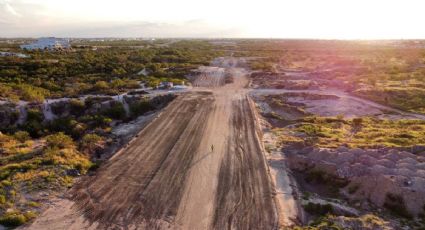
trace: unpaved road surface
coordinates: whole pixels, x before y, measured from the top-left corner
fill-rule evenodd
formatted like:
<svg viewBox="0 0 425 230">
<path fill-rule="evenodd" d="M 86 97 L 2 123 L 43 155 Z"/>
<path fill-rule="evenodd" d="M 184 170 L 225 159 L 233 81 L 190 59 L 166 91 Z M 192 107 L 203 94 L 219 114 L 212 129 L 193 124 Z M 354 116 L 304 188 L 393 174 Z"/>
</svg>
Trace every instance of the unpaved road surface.
<svg viewBox="0 0 425 230">
<path fill-rule="evenodd" d="M 195 87 L 216 87 L 221 86 L 225 84 L 225 68 L 217 67 L 211 66 L 213 67 L 207 66 L 203 66 L 199 68 L 199 70 L 200 74 L 197 76 L 193 83 L 194 88 Z"/>
<path fill-rule="evenodd" d="M 197 84 L 202 87 L 181 95 L 160 113 L 158 117 L 142 130 L 138 136 L 106 163 L 92 176 L 86 176 L 69 191 L 67 199 L 58 200 L 33 223 L 27 229 L 277 229 L 278 217 L 273 188 L 259 137 L 259 132 L 253 105 L 245 88 L 248 83 L 243 68 L 236 68 L 235 60 L 227 61 L 224 58 L 222 67 L 233 74 L 233 84 L 224 85 L 216 79 L 220 74 L 204 74 Z"/>
</svg>

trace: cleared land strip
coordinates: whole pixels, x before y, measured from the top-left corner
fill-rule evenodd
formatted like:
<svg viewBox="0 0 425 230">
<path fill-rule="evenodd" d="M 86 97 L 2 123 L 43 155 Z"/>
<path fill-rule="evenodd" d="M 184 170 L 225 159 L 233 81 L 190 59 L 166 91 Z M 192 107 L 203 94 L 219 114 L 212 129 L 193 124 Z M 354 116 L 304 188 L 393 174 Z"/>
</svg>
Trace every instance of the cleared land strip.
<svg viewBox="0 0 425 230">
<path fill-rule="evenodd" d="M 79 210 L 83 212 L 86 219 L 93 223 L 97 223 L 102 228 L 113 225 L 133 227 L 138 226 L 144 226 L 148 228 L 154 228 L 164 224 L 164 220 L 168 220 L 175 215 L 185 185 L 186 175 L 191 164 L 193 156 L 200 143 L 213 99 L 210 93 L 194 93 L 179 97 L 163 112 L 161 116 L 143 130 L 139 138 L 132 143 L 128 148 L 112 159 L 97 172 L 95 176 L 88 178 L 73 188 L 71 194 Z"/>
<path fill-rule="evenodd" d="M 214 229 L 275 229 L 277 224 L 277 215 L 272 193 L 272 186 L 269 181 L 269 177 L 259 141 L 256 131 L 255 122 L 255 117 L 248 102 L 247 95 L 240 100 L 233 102 L 232 127 L 230 131 L 230 135 L 228 147 L 221 166 L 217 191 L 216 204 L 213 225 Z"/>
<path fill-rule="evenodd" d="M 222 84 L 220 68 L 220 73 L 211 72 L 209 76 L 200 79 L 200 84 L 214 88 L 199 88 L 189 93 L 182 94 L 160 113 L 159 117 L 152 121 L 127 148 L 116 154 L 93 175 L 85 177 L 73 187 L 70 193 L 71 200 L 63 199 L 45 212 L 29 229 L 207 229 L 276 229 L 278 217 L 273 195 L 273 191 L 259 138 L 256 131 L 256 117 L 245 88 L 248 82 L 242 69 L 229 69 L 235 80 L 218 88 Z"/>
</svg>

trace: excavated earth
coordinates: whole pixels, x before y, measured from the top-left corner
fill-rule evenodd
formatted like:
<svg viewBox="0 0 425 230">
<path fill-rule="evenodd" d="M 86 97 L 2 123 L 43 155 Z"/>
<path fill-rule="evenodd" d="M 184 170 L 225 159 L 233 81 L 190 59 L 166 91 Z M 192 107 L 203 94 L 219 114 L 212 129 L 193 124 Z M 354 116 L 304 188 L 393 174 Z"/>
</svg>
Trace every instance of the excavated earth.
<svg viewBox="0 0 425 230">
<path fill-rule="evenodd" d="M 218 72 L 202 74 L 196 85 L 201 86 L 189 92 L 182 94 L 172 102 L 124 148 L 117 153 L 93 175 L 83 177 L 67 194 L 65 198 L 54 201 L 48 209 L 29 226 L 23 228 L 34 229 L 278 229 L 278 216 L 274 195 L 274 191 L 263 152 L 253 104 L 248 95 L 246 87 L 248 83 L 244 69 L 235 67 L 234 61 L 228 62 L 223 58 L 223 66 L 233 77 L 231 84 L 224 84 L 222 69 L 217 67 Z"/>
<path fill-rule="evenodd" d="M 336 178 L 345 180 L 350 183 L 346 187 L 346 191 L 345 195 L 352 200 L 367 200 L 377 206 L 382 207 L 386 206 L 392 197 L 397 197 L 399 205 L 403 206 L 410 215 L 416 216 L 424 213 L 425 199 L 423 195 L 425 192 L 425 157 L 408 152 L 394 149 L 350 149 L 343 147 L 336 149 L 322 149 L 307 147 L 305 149 L 288 154 L 289 164 L 293 170 L 300 171 L 320 171 Z"/>
</svg>

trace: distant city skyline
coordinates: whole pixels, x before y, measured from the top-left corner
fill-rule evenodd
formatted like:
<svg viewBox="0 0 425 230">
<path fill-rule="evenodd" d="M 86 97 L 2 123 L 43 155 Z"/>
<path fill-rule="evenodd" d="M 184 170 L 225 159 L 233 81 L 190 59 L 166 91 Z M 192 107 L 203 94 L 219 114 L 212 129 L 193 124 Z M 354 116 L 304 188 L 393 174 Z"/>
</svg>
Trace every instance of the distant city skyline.
<svg viewBox="0 0 425 230">
<path fill-rule="evenodd" d="M 207 1 L 187 0 L 174 1 L 166 0 L 147 1 L 143 0 L 130 0 L 110 1 L 92 0 L 88 1 L 82 0 L 67 1 L 61 0 L 0 0 L 0 37 L 44 37 L 48 36 L 65 37 L 154 37 L 167 38 L 171 37 L 224 38 L 296 38 L 329 39 L 425 39 L 425 31 L 421 25 L 425 20 L 425 3 L 420 0 L 344 0 L 264 0 L 260 1 L 224 0 Z"/>
</svg>

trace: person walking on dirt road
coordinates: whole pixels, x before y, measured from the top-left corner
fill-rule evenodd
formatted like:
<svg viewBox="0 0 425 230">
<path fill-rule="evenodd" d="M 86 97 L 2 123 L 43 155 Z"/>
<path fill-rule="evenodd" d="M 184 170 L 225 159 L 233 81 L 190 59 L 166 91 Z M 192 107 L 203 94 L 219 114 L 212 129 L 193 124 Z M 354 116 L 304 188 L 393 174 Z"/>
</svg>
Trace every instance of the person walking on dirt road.
<svg viewBox="0 0 425 230">
<path fill-rule="evenodd" d="M 214 150 L 214 145 L 212 143 L 211 148 L 212 153 Z"/>
</svg>

